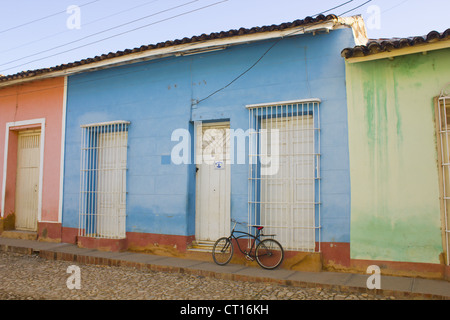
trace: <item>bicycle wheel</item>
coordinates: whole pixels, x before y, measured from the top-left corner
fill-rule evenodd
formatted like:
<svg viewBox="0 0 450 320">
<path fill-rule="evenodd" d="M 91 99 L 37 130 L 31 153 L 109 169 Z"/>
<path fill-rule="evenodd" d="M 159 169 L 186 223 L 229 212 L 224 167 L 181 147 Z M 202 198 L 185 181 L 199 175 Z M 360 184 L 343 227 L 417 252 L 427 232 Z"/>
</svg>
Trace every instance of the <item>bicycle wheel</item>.
<svg viewBox="0 0 450 320">
<path fill-rule="evenodd" d="M 231 259 L 233 255 L 234 251 L 233 245 L 229 238 L 225 237 L 222 237 L 216 241 L 213 247 L 213 249 L 212 254 L 214 262 L 219 265 L 226 265 Z"/>
<path fill-rule="evenodd" d="M 284 256 L 284 251 L 280 243 L 273 239 L 265 239 L 257 245 L 255 253 L 257 262 L 262 268 L 267 269 L 274 269 L 280 265 L 283 260 Z"/>
</svg>

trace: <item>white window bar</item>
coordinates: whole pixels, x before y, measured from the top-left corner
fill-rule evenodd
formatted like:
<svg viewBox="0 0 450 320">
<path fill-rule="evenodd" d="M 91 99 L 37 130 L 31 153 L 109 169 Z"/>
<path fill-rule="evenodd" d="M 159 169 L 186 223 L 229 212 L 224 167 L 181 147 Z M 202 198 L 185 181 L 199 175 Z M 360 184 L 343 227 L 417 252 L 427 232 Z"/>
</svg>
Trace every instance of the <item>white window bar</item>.
<svg viewBox="0 0 450 320">
<path fill-rule="evenodd" d="M 450 96 L 441 95 L 438 100 L 439 131 L 439 138 L 441 158 L 442 176 L 443 203 L 444 219 L 444 234 L 447 259 L 447 265 L 450 265 L 449 248 L 450 250 L 450 224 L 448 211 L 450 207 L 450 150 L 449 145 L 450 129 L 449 125 L 450 119 Z"/>
<path fill-rule="evenodd" d="M 125 121 L 110 122 L 86 125 L 81 126 L 81 156 L 79 222 L 79 236 L 98 238 L 121 239 L 126 238 L 126 180 L 128 127 L 130 123 Z"/>
<path fill-rule="evenodd" d="M 320 251 L 320 134 L 319 99 L 293 101 L 247 106 L 249 110 L 249 182 L 248 221 L 250 226 L 255 225 L 264 226 L 264 234 L 275 234 L 275 238 L 288 250 L 312 252 Z"/>
</svg>

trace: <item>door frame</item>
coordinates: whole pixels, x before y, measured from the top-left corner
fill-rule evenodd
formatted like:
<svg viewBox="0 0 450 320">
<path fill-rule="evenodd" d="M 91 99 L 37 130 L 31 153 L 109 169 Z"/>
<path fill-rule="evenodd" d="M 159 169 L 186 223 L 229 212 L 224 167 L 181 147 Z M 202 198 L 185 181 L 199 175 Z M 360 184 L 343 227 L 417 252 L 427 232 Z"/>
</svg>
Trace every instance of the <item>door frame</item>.
<svg viewBox="0 0 450 320">
<path fill-rule="evenodd" d="M 4 218 L 5 217 L 4 206 L 5 208 L 6 187 L 6 183 L 8 164 L 8 159 L 9 141 L 10 131 L 21 131 L 29 129 L 38 129 L 41 131 L 40 142 L 39 186 L 38 197 L 38 210 L 37 223 L 41 222 L 42 216 L 42 202 L 43 180 L 44 155 L 45 131 L 45 118 L 38 119 L 34 119 L 21 121 L 11 122 L 6 123 L 5 139 L 4 146 L 3 178 L 2 185 L 1 217 Z M 13 165 L 18 165 L 14 163 Z"/>
<path fill-rule="evenodd" d="M 194 162 L 197 170 L 199 164 L 203 163 L 203 159 L 198 159 L 198 154 L 199 140 L 198 131 L 200 126 L 203 131 L 203 127 L 213 128 L 216 127 L 227 126 L 230 130 L 231 124 L 229 120 L 216 120 L 218 121 L 196 122 L 194 124 Z M 199 214 L 199 197 L 200 197 L 198 172 L 195 176 L 195 228 L 194 232 L 196 240 L 199 241 L 205 240 L 203 239 L 198 239 L 198 227 L 200 215 Z M 228 212 L 226 212 L 227 220 L 229 221 L 223 221 L 225 230 L 226 230 L 228 235 L 231 229 L 230 221 L 231 217 L 231 162 L 224 165 L 228 166 L 228 173 L 229 177 L 228 182 L 228 188 L 224 191 L 228 193 L 228 198 L 229 202 L 228 206 Z M 201 137 L 203 140 L 203 135 Z"/>
</svg>

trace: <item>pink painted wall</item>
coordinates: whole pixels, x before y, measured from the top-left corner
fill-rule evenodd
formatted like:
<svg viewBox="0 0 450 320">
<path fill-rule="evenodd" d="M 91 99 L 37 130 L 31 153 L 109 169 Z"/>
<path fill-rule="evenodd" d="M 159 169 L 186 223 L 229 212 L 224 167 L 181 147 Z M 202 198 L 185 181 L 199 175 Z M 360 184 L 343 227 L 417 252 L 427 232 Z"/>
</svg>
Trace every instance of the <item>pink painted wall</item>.
<svg viewBox="0 0 450 320">
<path fill-rule="evenodd" d="M 3 192 L 2 187 L 3 176 L 6 123 L 44 118 L 46 121 L 45 134 L 42 199 L 42 221 L 58 222 L 61 143 L 62 116 L 64 92 L 64 78 L 55 78 L 17 85 L 0 89 L 0 196 Z M 6 186 L 5 211 L 6 215 L 14 211 L 15 183 L 16 157 L 17 150 L 14 133 L 10 131 L 10 144 L 8 154 L 8 165 Z"/>
</svg>

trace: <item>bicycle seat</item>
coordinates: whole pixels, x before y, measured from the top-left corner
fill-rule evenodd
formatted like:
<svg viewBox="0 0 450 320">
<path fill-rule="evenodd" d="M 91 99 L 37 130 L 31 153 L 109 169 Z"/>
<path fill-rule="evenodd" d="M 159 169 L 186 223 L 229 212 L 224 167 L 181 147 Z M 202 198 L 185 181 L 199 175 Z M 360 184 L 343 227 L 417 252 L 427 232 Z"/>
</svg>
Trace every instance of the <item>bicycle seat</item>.
<svg viewBox="0 0 450 320">
<path fill-rule="evenodd" d="M 265 227 L 263 226 L 252 226 L 258 229 L 256 230 L 261 230 Z"/>
</svg>

